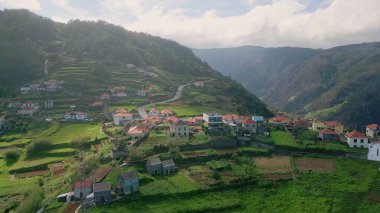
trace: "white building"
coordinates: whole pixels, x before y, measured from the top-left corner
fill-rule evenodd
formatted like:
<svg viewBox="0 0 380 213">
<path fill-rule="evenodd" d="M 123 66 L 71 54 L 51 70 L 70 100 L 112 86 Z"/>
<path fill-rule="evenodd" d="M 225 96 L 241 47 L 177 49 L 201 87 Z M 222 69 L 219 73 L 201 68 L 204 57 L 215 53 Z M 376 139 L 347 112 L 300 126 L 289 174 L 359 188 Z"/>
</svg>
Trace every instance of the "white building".
<svg viewBox="0 0 380 213">
<path fill-rule="evenodd" d="M 120 98 L 127 97 L 128 97 L 128 94 L 124 92 L 120 91 L 120 92 L 113 93 L 113 96 L 116 97 Z"/>
<path fill-rule="evenodd" d="M 247 119 L 243 120 L 242 125 L 243 129 L 244 129 L 252 133 L 257 133 L 257 122 L 253 120 L 250 118 L 245 118 Z"/>
<path fill-rule="evenodd" d="M 46 109 L 49 109 L 54 107 L 54 102 L 51 100 L 45 100 L 45 101 L 44 105 Z"/>
<path fill-rule="evenodd" d="M 189 136 L 189 123 L 185 121 L 179 120 L 178 121 L 171 123 L 170 128 L 170 134 L 173 136 L 185 136 L 185 137 Z"/>
<path fill-rule="evenodd" d="M 148 91 L 147 89 L 140 89 L 138 90 L 137 90 L 136 94 L 139 96 L 145 97 L 146 95 L 147 97 Z"/>
<path fill-rule="evenodd" d="M 65 114 L 64 117 L 65 120 L 87 120 L 87 117 L 88 119 L 87 113 L 81 112 L 69 112 Z"/>
<path fill-rule="evenodd" d="M 104 93 L 100 95 L 102 96 L 98 97 L 103 100 L 109 100 L 110 99 L 110 95 L 108 93 Z"/>
<path fill-rule="evenodd" d="M 31 116 L 33 115 L 38 111 L 39 107 L 37 106 L 33 107 L 22 107 L 22 108 L 18 110 L 17 114 L 20 115 L 27 116 Z"/>
<path fill-rule="evenodd" d="M 376 139 L 380 138 L 380 126 L 377 124 L 371 124 L 366 126 L 366 133 L 367 137 L 371 138 L 372 139 Z"/>
<path fill-rule="evenodd" d="M 204 126 L 207 127 L 211 128 L 220 127 L 223 123 L 222 115 L 219 114 L 215 112 L 211 112 L 213 113 L 203 113 Z"/>
<path fill-rule="evenodd" d="M 156 117 L 160 116 L 160 111 L 156 108 L 152 108 L 149 113 L 149 116 L 152 117 Z"/>
<path fill-rule="evenodd" d="M 133 115 L 129 113 L 118 113 L 113 115 L 114 123 L 116 125 L 124 125 L 133 120 Z"/>
<path fill-rule="evenodd" d="M 368 142 L 368 138 L 363 134 L 359 132 L 355 131 L 351 132 L 346 134 L 347 142 L 350 147 L 359 148 L 368 148 L 369 144 Z"/>
<path fill-rule="evenodd" d="M 369 160 L 376 161 L 380 161 L 380 141 L 375 141 L 377 142 L 371 142 L 368 148 L 368 152 L 367 159 Z"/>
</svg>

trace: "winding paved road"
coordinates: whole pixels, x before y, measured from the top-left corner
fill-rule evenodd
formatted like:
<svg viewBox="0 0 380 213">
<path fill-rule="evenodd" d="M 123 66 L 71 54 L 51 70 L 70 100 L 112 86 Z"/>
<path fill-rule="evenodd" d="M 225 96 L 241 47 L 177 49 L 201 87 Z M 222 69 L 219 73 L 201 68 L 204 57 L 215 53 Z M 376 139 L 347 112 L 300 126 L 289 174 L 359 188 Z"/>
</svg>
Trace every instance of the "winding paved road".
<svg viewBox="0 0 380 213">
<path fill-rule="evenodd" d="M 176 94 L 171 98 L 170 99 L 158 102 L 152 103 L 138 107 L 137 109 L 140 115 L 143 119 L 145 119 L 149 117 L 147 113 L 146 112 L 146 107 L 153 106 L 159 104 L 176 101 L 177 100 L 181 98 L 183 90 L 186 86 L 192 85 L 194 83 L 187 83 L 189 84 L 180 85 L 177 90 Z M 214 79 L 204 80 L 203 82 L 211 81 Z"/>
</svg>

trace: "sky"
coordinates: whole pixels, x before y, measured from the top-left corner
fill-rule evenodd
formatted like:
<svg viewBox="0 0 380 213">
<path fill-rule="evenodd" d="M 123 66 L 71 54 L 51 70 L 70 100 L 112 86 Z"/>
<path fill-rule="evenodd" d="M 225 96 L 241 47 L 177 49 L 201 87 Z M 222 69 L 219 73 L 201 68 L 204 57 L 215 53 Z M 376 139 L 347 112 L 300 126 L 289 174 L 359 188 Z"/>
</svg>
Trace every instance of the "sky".
<svg viewBox="0 0 380 213">
<path fill-rule="evenodd" d="M 270 47 L 289 46 L 317 48 L 328 48 L 347 44 L 380 41 L 380 0 L 0 0 L 0 9 L 6 9 L 23 8 L 60 22 L 67 22 L 72 19 L 89 20 L 102 20 L 122 26 L 128 30 L 147 33 L 176 41 L 191 48 L 209 48 L 232 47 L 247 45 Z"/>
</svg>

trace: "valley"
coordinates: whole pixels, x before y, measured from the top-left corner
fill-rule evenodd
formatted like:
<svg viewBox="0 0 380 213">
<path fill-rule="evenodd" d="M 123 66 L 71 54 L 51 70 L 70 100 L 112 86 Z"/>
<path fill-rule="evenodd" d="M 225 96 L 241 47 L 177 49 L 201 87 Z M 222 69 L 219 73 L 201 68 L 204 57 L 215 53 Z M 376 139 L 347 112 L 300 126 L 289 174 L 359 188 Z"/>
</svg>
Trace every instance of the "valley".
<svg viewBox="0 0 380 213">
<path fill-rule="evenodd" d="M 0 109 L 0 212 L 28 212 L 66 213 L 79 211 L 90 212 L 372 212 L 380 212 L 380 196 L 379 149 L 380 129 L 377 118 L 357 121 L 358 126 L 365 125 L 366 133 L 358 132 L 339 115 L 351 102 L 343 97 L 329 110 L 330 105 L 335 99 L 318 108 L 313 101 L 308 99 L 310 110 L 302 110 L 301 103 L 295 107 L 282 99 L 298 101 L 309 88 L 302 90 L 287 83 L 299 78 L 293 72 L 301 75 L 306 84 L 318 87 L 320 82 L 302 75 L 305 60 L 314 66 L 314 57 L 324 57 L 324 51 L 300 48 L 296 50 L 285 48 L 278 53 L 268 52 L 259 60 L 247 65 L 246 74 L 257 79 L 245 78 L 243 84 L 246 89 L 236 81 L 219 73 L 211 68 L 216 61 L 205 62 L 195 56 L 192 50 L 175 42 L 146 34 L 128 31 L 121 27 L 101 21 L 96 22 L 72 20 L 65 24 L 52 21 L 25 10 L 5 10 L 0 12 L 2 54 L 0 58 L 10 62 L 0 66 L 1 81 L 10 78 L 13 82 L 0 85 L 1 104 Z M 237 58 L 221 60 L 221 56 L 215 56 L 229 72 L 223 73 L 241 82 L 234 74 L 241 71 L 239 63 L 245 63 L 252 58 Z M 305 115 L 332 110 L 336 117 L 324 116 L 312 119 Z M 275 106 L 291 113 L 273 110 L 248 90 Z M 19 51 L 16 43 L 27 44 L 28 54 Z M 291 99 L 282 92 L 289 91 L 301 92 Z M 249 74 L 252 66 L 265 67 L 253 75 Z M 335 72 L 329 73 L 330 84 L 334 85 Z M 357 114 L 372 117 L 372 111 Z M 265 60 L 272 54 L 280 54 L 270 60 Z M 242 61 L 231 67 L 230 61 Z M 290 88 L 279 86 L 281 82 L 277 77 Z M 257 54 L 266 50 L 254 48 Z M 277 67 L 271 68 L 272 62 L 278 62 Z M 364 60 L 360 58 L 352 67 Z M 277 91 L 269 94 L 271 88 Z M 340 62 L 345 60 L 332 58 Z"/>
</svg>

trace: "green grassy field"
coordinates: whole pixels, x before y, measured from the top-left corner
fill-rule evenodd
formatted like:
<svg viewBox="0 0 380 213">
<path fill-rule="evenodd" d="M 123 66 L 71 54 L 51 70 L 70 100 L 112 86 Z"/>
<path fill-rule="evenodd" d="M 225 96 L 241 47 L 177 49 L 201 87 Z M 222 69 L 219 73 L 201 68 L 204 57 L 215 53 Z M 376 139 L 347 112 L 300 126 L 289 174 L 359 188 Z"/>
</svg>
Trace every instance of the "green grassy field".
<svg viewBox="0 0 380 213">
<path fill-rule="evenodd" d="M 270 132 L 270 136 L 273 141 L 274 144 L 280 146 L 298 147 L 301 147 L 299 143 L 298 145 L 292 136 L 289 132 L 280 130 L 276 130 L 272 129 Z"/>
<path fill-rule="evenodd" d="M 162 212 L 187 212 L 198 211 L 209 212 L 217 210 L 219 212 L 310 212 L 366 212 L 374 213 L 380 211 L 380 203 L 371 203 L 368 199 L 368 193 L 375 178 L 380 178 L 377 174 L 378 164 L 365 161 L 361 161 L 348 159 L 335 159 L 335 172 L 328 174 L 307 173 L 299 176 L 295 180 L 272 182 L 261 181 L 257 184 L 248 185 L 240 188 L 229 188 L 224 190 L 213 192 L 205 192 L 188 196 L 185 195 L 159 199 L 129 201 L 119 202 L 103 207 L 91 208 L 89 212 L 155 212 L 159 209 Z"/>
</svg>

